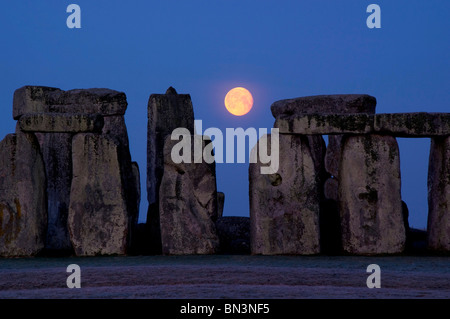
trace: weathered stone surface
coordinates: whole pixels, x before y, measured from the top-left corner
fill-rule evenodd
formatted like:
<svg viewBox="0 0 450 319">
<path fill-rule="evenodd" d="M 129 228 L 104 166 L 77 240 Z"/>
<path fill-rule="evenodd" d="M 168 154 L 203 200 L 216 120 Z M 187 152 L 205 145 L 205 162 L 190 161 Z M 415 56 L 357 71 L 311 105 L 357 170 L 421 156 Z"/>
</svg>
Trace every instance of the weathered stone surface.
<svg viewBox="0 0 450 319">
<path fill-rule="evenodd" d="M 394 136 L 366 135 L 364 136 L 349 136 L 343 139 L 343 153 L 339 171 L 344 173 L 340 174 L 339 189 L 340 210 L 343 248 L 345 252 L 352 254 L 382 254 L 399 253 L 403 251 L 405 246 L 405 230 L 402 212 L 401 189 L 399 154 L 398 146 Z"/>
<path fill-rule="evenodd" d="M 32 113 L 34 114 L 27 114 L 20 117 L 19 122 L 20 127 L 23 131 L 36 132 L 68 133 L 89 132 L 100 132 L 103 126 L 103 118 L 101 115 L 75 114 L 38 113 L 40 114 Z"/>
<path fill-rule="evenodd" d="M 127 107 L 126 95 L 122 92 L 102 88 L 80 89 L 65 91 L 55 88 L 39 86 L 25 86 L 15 91 L 13 101 L 13 118 L 17 120 L 24 114 L 35 113 L 72 113 L 99 114 L 107 116 L 114 115 L 124 115 Z"/>
<path fill-rule="evenodd" d="M 73 135 L 68 133 L 45 133 L 38 134 L 44 162 L 47 180 L 48 219 L 47 233 L 45 247 L 49 251 L 70 251 L 72 250 L 67 223 L 70 199 L 70 194 L 72 179 L 72 139 Z"/>
<path fill-rule="evenodd" d="M 215 219 L 221 218 L 223 215 L 225 199 L 225 194 L 222 192 L 217 192 L 217 216 Z"/>
<path fill-rule="evenodd" d="M 45 170 L 37 139 L 31 134 L 18 132 L 14 134 L 8 134 L 0 143 L 0 256 L 8 257 L 25 256 L 32 256 L 38 253 L 44 246 L 47 221 L 47 208 L 45 191 L 46 185 Z"/>
<path fill-rule="evenodd" d="M 360 94 L 342 94 L 340 95 L 323 95 L 302 97 L 291 99 L 282 100 L 275 102 L 271 105 L 271 110 L 274 117 L 297 115 L 312 114 L 338 114 L 361 113 L 367 113 L 371 114 L 375 113 L 376 99 L 370 95 Z"/>
<path fill-rule="evenodd" d="M 291 116 L 280 115 L 275 122 L 274 127 L 279 128 L 281 134 L 301 134 L 305 135 L 318 134 L 334 135 L 335 134 L 383 134 L 401 137 L 422 137 L 445 136 L 450 135 L 450 113 L 423 113 L 406 113 L 378 114 L 374 115 L 370 114 L 321 114 L 289 115 Z"/>
<path fill-rule="evenodd" d="M 167 136 L 171 135 L 172 131 L 177 128 L 186 128 L 194 135 L 194 115 L 192 102 L 189 94 L 177 94 L 174 88 L 170 87 L 165 94 L 154 94 L 150 95 L 148 103 L 147 163 L 147 193 L 149 204 L 147 219 L 152 236 L 152 251 L 155 253 L 161 253 L 161 236 L 159 214 L 159 190 L 164 170 L 164 160 L 163 155 L 164 143 Z"/>
<path fill-rule="evenodd" d="M 121 255 L 126 253 L 130 218 L 127 208 L 127 201 L 121 174 L 119 146 L 117 142 L 102 135 L 85 133 L 76 135 L 73 139 L 73 174 L 68 222 L 70 236 L 76 255 L 81 256 L 105 255 L 116 254 Z"/>
<path fill-rule="evenodd" d="M 118 150 L 120 162 L 119 162 L 123 185 L 127 206 L 129 220 L 128 243 L 132 242 L 133 233 L 139 216 L 140 192 L 140 177 L 135 174 L 139 174 L 139 168 L 137 162 L 133 164 L 129 147 L 129 140 L 125 120 L 123 115 L 116 115 L 114 116 L 108 116 L 104 117 L 104 125 L 102 131 L 102 135 L 115 141 L 118 146 Z"/>
<path fill-rule="evenodd" d="M 125 120 L 123 114 L 118 116 L 110 116 L 104 117 L 104 124 L 102 130 L 101 129 L 102 134 L 114 139 L 119 143 L 124 150 L 129 150 L 129 139 L 126 125 Z"/>
<path fill-rule="evenodd" d="M 428 231 L 428 247 L 433 250 L 446 252 L 450 252 L 450 137 L 432 138 L 431 143 L 428 176 L 428 204 L 429 208 L 427 233 Z"/>
<path fill-rule="evenodd" d="M 374 128 L 376 132 L 401 137 L 422 137 L 445 136 L 450 135 L 450 113 L 433 113 L 420 112 L 416 113 L 403 113 L 381 114 L 376 114 Z"/>
<path fill-rule="evenodd" d="M 374 116 L 369 114 L 305 114 L 307 115 L 282 116 L 278 117 L 275 122 L 274 127 L 279 129 L 279 134 L 294 134 L 311 135 L 322 134 L 326 135 L 341 134 L 364 134 L 373 132 L 373 128 Z"/>
<path fill-rule="evenodd" d="M 319 235 L 319 183 L 310 149 L 306 137 L 297 135 L 279 135 L 279 161 L 280 165 L 277 173 L 265 175 L 260 173 L 261 162 L 251 163 L 249 169 L 250 195 L 251 245 L 252 254 L 274 255 L 279 254 L 315 254 L 320 252 Z M 271 135 L 261 137 L 258 143 L 268 142 L 268 149 L 270 149 Z M 252 152 L 257 151 L 255 146 Z"/>
<path fill-rule="evenodd" d="M 250 254 L 250 218 L 248 217 L 227 216 L 219 218 L 215 223 L 220 242 L 220 253 L 225 254 Z"/>
<path fill-rule="evenodd" d="M 159 210 L 161 231 L 162 249 L 163 254 L 173 255 L 186 254 L 212 254 L 217 252 L 219 248 L 219 243 L 213 219 L 217 214 L 217 197 L 215 167 L 215 162 L 209 164 L 205 162 L 197 163 L 182 163 L 177 164 L 172 161 L 171 155 L 172 147 L 179 142 L 173 140 L 168 136 L 165 143 L 164 152 L 164 172 L 160 187 L 159 200 Z M 192 154 L 194 154 L 194 136 L 186 135 L 192 138 L 188 145 L 192 146 Z M 195 138 L 202 139 L 197 134 Z M 203 148 L 206 142 L 202 142 Z"/>
</svg>

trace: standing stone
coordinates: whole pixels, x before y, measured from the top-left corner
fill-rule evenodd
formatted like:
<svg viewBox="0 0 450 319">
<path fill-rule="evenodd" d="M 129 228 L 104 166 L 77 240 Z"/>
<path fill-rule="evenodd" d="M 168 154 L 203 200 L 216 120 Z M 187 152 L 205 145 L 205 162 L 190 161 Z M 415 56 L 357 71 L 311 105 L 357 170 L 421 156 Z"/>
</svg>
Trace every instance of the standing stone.
<svg viewBox="0 0 450 319">
<path fill-rule="evenodd" d="M 251 163 L 249 169 L 250 195 L 251 245 L 252 254 L 276 255 L 281 254 L 298 254 L 303 255 L 320 253 L 319 232 L 319 179 L 316 173 L 313 159 L 307 138 L 299 135 L 279 135 L 279 168 L 277 173 L 265 175 L 260 172 L 261 162 Z M 267 142 L 270 150 L 271 136 L 267 135 L 261 138 L 258 144 Z M 251 152 L 256 152 L 256 146 Z"/>
<path fill-rule="evenodd" d="M 450 252 L 450 136 L 445 137 L 431 138 L 431 144 L 428 175 L 428 203 L 429 207 L 427 232 L 428 234 L 428 248 L 432 250 L 446 252 Z"/>
<path fill-rule="evenodd" d="M 344 251 L 351 254 L 382 254 L 401 253 L 405 246 L 405 230 L 402 212 L 400 166 L 398 145 L 396 139 L 390 136 L 370 135 L 362 135 L 358 136 L 347 136 L 343 141 L 342 157 L 339 171 L 344 173 L 340 175 L 339 191 L 342 238 L 342 243 Z"/>
<path fill-rule="evenodd" d="M 109 255 L 114 254 L 122 255 L 126 253 L 129 228 L 129 217 L 127 209 L 127 201 L 121 174 L 119 144 L 115 141 L 102 135 L 90 134 L 78 134 L 73 139 L 73 173 L 68 222 L 71 240 L 77 256 Z"/>
<path fill-rule="evenodd" d="M 150 95 L 148 103 L 148 124 L 147 147 L 147 190 L 149 205 L 147 220 L 148 227 L 151 234 L 151 251 L 154 253 L 161 253 L 161 235 L 159 215 L 159 190 L 164 170 L 164 159 L 163 154 L 164 144 L 166 137 L 171 135 L 172 131 L 177 128 L 187 128 L 191 134 L 194 134 L 194 113 L 191 98 L 189 94 L 178 94 L 174 88 L 170 87 L 165 94 L 154 94 Z"/>
<path fill-rule="evenodd" d="M 210 164 L 203 161 L 199 163 L 193 162 L 176 164 L 171 157 L 171 152 L 174 145 L 181 142 L 173 141 L 168 135 L 164 149 L 164 172 L 160 187 L 159 200 L 159 207 L 162 247 L 162 253 L 168 255 L 201 254 L 213 254 L 219 251 L 219 241 L 213 219 L 217 216 L 217 198 L 215 168 L 215 161 Z M 198 135 L 187 135 L 183 137 L 191 139 L 187 145 L 192 147 L 192 154 L 194 154 L 194 145 L 203 137 Z M 200 141 L 202 150 L 205 146 L 205 142 Z"/>
<path fill-rule="evenodd" d="M 132 243 L 133 231 L 137 225 L 139 215 L 140 195 L 140 183 L 139 168 L 137 163 L 132 161 L 129 145 L 129 140 L 125 120 L 123 115 L 104 116 L 104 125 L 102 131 L 102 135 L 110 139 L 114 140 L 118 147 L 119 156 L 120 162 L 119 162 L 125 196 L 126 200 L 129 219 L 128 243 Z"/>
<path fill-rule="evenodd" d="M 34 256 L 44 247 L 46 226 L 47 226 L 46 181 L 44 165 L 37 140 L 34 135 L 18 131 L 16 134 L 8 134 L 0 143 L 0 256 L 8 257 L 27 256 Z"/>
<path fill-rule="evenodd" d="M 66 251 L 68 252 L 72 250 L 72 246 L 67 225 L 68 219 L 71 186 L 72 180 L 72 134 L 66 133 L 45 133 L 40 135 L 40 143 L 44 161 L 47 180 L 48 219 L 48 224 L 45 247 L 47 251 L 60 252 Z"/>
</svg>

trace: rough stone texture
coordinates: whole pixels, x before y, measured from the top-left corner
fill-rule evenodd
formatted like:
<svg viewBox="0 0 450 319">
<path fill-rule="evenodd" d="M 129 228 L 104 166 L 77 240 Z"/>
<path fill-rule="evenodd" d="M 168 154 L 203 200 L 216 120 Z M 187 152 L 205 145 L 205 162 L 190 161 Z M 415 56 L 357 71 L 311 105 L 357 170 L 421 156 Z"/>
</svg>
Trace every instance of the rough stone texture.
<svg viewBox="0 0 450 319">
<path fill-rule="evenodd" d="M 310 149 L 306 137 L 297 135 L 279 135 L 279 161 L 280 165 L 277 173 L 266 175 L 260 173 L 261 162 L 251 163 L 249 169 L 250 195 L 251 245 L 252 254 L 276 255 L 281 254 L 315 254 L 320 252 L 319 233 L 319 183 Z M 270 150 L 271 135 L 261 137 L 257 144 L 267 142 Z M 255 146 L 252 152 L 257 151 Z"/>
<path fill-rule="evenodd" d="M 311 135 L 322 134 L 326 135 L 339 134 L 364 134 L 373 132 L 373 125 L 374 119 L 373 115 L 367 114 L 308 114 L 306 115 L 296 115 L 287 117 L 283 116 L 276 119 L 274 127 L 279 129 L 280 134 L 294 134 Z"/>
<path fill-rule="evenodd" d="M 67 114 L 45 113 L 38 114 L 34 113 L 32 114 L 27 114 L 20 117 L 19 122 L 20 127 L 23 131 L 36 132 L 72 133 L 83 132 L 100 132 L 103 126 L 103 118 L 101 115 L 77 114 Z"/>
<path fill-rule="evenodd" d="M 47 179 L 48 220 L 45 248 L 52 251 L 71 251 L 72 247 L 67 224 L 69 207 L 72 178 L 72 134 L 66 133 L 45 133 L 38 134 L 44 162 Z"/>
<path fill-rule="evenodd" d="M 177 164 L 172 161 L 171 154 L 172 147 L 179 142 L 173 141 L 167 136 L 164 148 L 164 172 L 160 187 L 159 200 L 159 210 L 161 231 L 162 249 L 163 254 L 171 255 L 190 254 L 212 254 L 218 252 L 219 242 L 213 219 L 217 216 L 217 198 L 215 168 L 215 163 L 183 163 Z M 194 154 L 194 136 L 191 136 L 192 155 Z M 201 139 L 201 136 L 197 135 L 195 137 Z M 203 148 L 206 142 L 202 142 Z"/>
<path fill-rule="evenodd" d="M 225 199 L 225 194 L 222 192 L 217 192 L 217 216 L 215 219 L 221 218 L 223 215 Z"/>
<path fill-rule="evenodd" d="M 104 117 L 104 124 L 102 130 L 101 129 L 102 134 L 114 139 L 119 143 L 124 150 L 129 150 L 129 141 L 127 129 L 123 114 L 118 116 L 108 116 Z"/>
<path fill-rule="evenodd" d="M 450 137 L 433 138 L 431 142 L 428 177 L 428 204 L 429 208 L 427 233 L 428 231 L 428 247 L 433 250 L 446 252 L 450 252 Z"/>
<path fill-rule="evenodd" d="M 375 131 L 384 134 L 401 137 L 422 137 L 445 136 L 450 135 L 450 113 L 433 113 L 419 112 L 417 113 L 404 113 L 382 114 L 376 114 L 374 127 Z"/>
<path fill-rule="evenodd" d="M 126 253 L 129 228 L 129 215 L 127 209 L 127 200 L 121 174 L 119 144 L 112 139 L 98 134 L 77 134 L 73 139 L 73 174 L 68 222 L 70 236 L 76 255 L 81 256 L 106 255 L 115 254 L 121 255 Z"/>
<path fill-rule="evenodd" d="M 69 113 L 98 114 L 107 116 L 116 115 L 124 115 L 127 107 L 126 95 L 122 92 L 102 88 L 82 89 L 77 89 L 66 91 L 55 88 L 39 86 L 25 86 L 14 91 L 13 106 L 13 118 L 17 120 L 24 114 L 35 113 Z"/>
<path fill-rule="evenodd" d="M 45 191 L 46 183 L 45 170 L 37 139 L 31 134 L 18 132 L 14 134 L 8 134 L 0 143 L 0 256 L 8 257 L 27 256 L 32 256 L 38 253 L 44 246 L 47 217 L 47 208 Z"/>
<path fill-rule="evenodd" d="M 117 115 L 113 116 L 104 116 L 104 125 L 102 131 L 102 135 L 115 141 L 118 146 L 120 170 L 127 204 L 127 208 L 129 219 L 129 224 L 128 241 L 131 245 L 133 234 L 139 215 L 140 192 L 140 177 L 135 174 L 139 174 L 139 168 L 137 163 L 133 164 L 129 147 L 129 140 L 125 120 L 123 115 Z"/>
<path fill-rule="evenodd" d="M 422 137 L 445 136 L 450 135 L 450 113 L 423 113 L 406 113 L 378 114 L 374 115 L 370 114 L 313 114 L 299 115 L 297 114 L 288 116 L 284 115 L 280 115 L 275 122 L 274 127 L 279 128 L 281 134 L 301 134 L 305 135 L 316 134 L 324 134 L 328 135 L 341 134 L 366 134 L 370 133 L 379 134 L 383 134 L 401 137 Z"/>
<path fill-rule="evenodd" d="M 250 217 L 244 217 L 228 216 L 219 218 L 215 223 L 220 242 L 220 253 L 225 254 L 250 254 Z"/>
<path fill-rule="evenodd" d="M 189 94 L 177 94 L 174 88 L 170 87 L 165 94 L 154 94 L 150 95 L 148 103 L 147 163 L 147 191 L 149 206 L 147 217 L 147 221 L 152 237 L 151 249 L 153 253 L 161 253 L 161 236 L 159 214 L 159 190 L 164 170 L 164 160 L 163 155 L 164 143 L 167 136 L 171 135 L 173 130 L 180 127 L 186 128 L 194 135 L 194 115 L 192 102 Z"/>
<path fill-rule="evenodd" d="M 285 116 L 311 114 L 334 114 L 367 113 L 371 114 L 375 113 L 376 99 L 371 96 L 363 94 L 344 94 L 340 95 L 323 95 L 302 97 L 291 99 L 282 100 L 275 102 L 271 105 L 271 110 L 274 117 L 277 118 L 282 115 Z"/>
<path fill-rule="evenodd" d="M 340 175 L 339 188 L 340 210 L 343 248 L 345 252 L 352 254 L 382 254 L 401 253 L 405 246 L 405 230 L 402 212 L 400 168 L 398 145 L 395 138 L 390 136 L 370 135 L 363 136 L 348 136 L 343 141 L 343 150 L 341 163 L 339 171 L 345 173 Z"/>
</svg>

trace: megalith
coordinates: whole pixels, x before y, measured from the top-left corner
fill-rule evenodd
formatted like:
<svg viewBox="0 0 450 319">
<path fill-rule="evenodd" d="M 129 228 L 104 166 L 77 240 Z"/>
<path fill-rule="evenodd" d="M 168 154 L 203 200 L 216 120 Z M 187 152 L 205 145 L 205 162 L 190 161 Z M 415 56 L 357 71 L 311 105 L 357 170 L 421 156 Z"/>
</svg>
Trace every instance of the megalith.
<svg viewBox="0 0 450 319">
<path fill-rule="evenodd" d="M 297 135 L 288 135 L 280 134 L 279 139 L 279 166 L 278 171 L 271 174 L 261 174 L 260 169 L 262 165 L 259 156 L 257 163 L 250 163 L 249 172 L 250 215 L 251 231 L 251 254 L 275 255 L 284 254 L 306 255 L 320 253 L 319 213 L 320 209 L 319 180 L 308 140 L 305 136 Z M 252 156 L 256 156 L 256 152 L 262 143 L 267 143 L 267 149 L 271 149 L 272 135 L 264 135 L 252 150 Z"/>
<path fill-rule="evenodd" d="M 125 194 L 130 225 L 134 225 L 137 221 L 139 206 L 139 192 L 137 182 L 132 165 L 127 132 L 124 117 L 127 106 L 126 95 L 122 92 L 103 88 L 64 90 L 49 87 L 37 86 L 25 86 L 15 90 L 13 102 L 13 116 L 18 122 L 18 129 L 33 133 L 37 136 L 42 150 L 47 179 L 48 217 L 48 227 L 45 247 L 46 251 L 58 254 L 73 251 L 68 228 L 68 215 L 72 183 L 72 149 L 79 155 L 84 149 L 74 150 L 72 143 L 75 134 L 82 133 L 97 133 L 114 140 L 117 146 L 121 178 L 123 183 L 122 187 Z M 132 232 L 130 230 L 127 235 L 131 237 Z"/>
<path fill-rule="evenodd" d="M 347 136 L 343 139 L 342 154 L 339 171 L 346 173 L 340 174 L 339 187 L 340 213 L 343 249 L 347 254 L 384 254 L 401 253 L 405 246 L 405 229 L 402 212 L 400 166 L 398 145 L 395 137 L 378 135 L 357 135 L 355 136 Z"/>
<path fill-rule="evenodd" d="M 37 139 L 33 134 L 24 133 L 19 130 L 14 134 L 8 134 L 0 143 L 0 256 L 7 257 L 32 256 L 40 252 L 44 247 L 47 222 L 46 181 L 44 164 Z"/>
<path fill-rule="evenodd" d="M 170 87 L 165 94 L 151 94 L 148 103 L 148 121 L 147 144 L 147 192 L 149 205 L 147 217 L 148 228 L 151 234 L 150 250 L 154 253 L 161 253 L 161 233 L 159 215 L 159 190 L 164 170 L 164 145 L 166 137 L 171 135 L 172 131 L 177 128 L 185 128 L 189 130 L 190 134 L 194 134 L 194 113 L 191 98 L 189 94 L 178 94 L 174 88 Z"/>
<path fill-rule="evenodd" d="M 429 208 L 428 217 L 427 234 L 428 248 L 435 251 L 450 252 L 450 136 L 444 137 L 431 138 L 431 143 L 428 174 L 428 204 Z"/>
<path fill-rule="evenodd" d="M 205 254 L 213 254 L 219 251 L 219 241 L 214 223 L 217 216 L 217 194 L 215 168 L 215 162 L 207 163 L 200 157 L 195 160 L 194 144 L 198 143 L 202 151 L 210 141 L 204 141 L 201 135 L 184 135 L 182 139 L 188 139 L 186 146 L 192 150 L 187 162 L 178 162 L 172 159 L 172 150 L 175 145 L 182 142 L 172 140 L 170 136 L 166 137 L 164 148 L 164 171 L 159 190 L 159 210 L 162 247 L 162 253 L 168 255 Z M 187 152 L 186 148 L 181 152 Z"/>
<path fill-rule="evenodd" d="M 72 180 L 68 221 L 68 226 L 73 247 L 77 256 L 111 255 L 115 254 L 120 255 L 127 254 L 129 223 L 130 218 L 127 208 L 127 201 L 121 173 L 119 145 L 115 140 L 99 134 L 83 133 L 75 136 L 72 143 L 73 165 L 73 176 Z"/>
</svg>

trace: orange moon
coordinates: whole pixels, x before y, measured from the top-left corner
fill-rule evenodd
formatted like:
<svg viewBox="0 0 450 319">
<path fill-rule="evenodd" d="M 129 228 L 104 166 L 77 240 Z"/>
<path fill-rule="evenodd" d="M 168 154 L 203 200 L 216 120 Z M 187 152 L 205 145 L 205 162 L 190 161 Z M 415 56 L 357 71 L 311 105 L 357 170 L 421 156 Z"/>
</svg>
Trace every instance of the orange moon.
<svg viewBox="0 0 450 319">
<path fill-rule="evenodd" d="M 253 105 L 253 98 L 250 92 L 246 89 L 242 87 L 237 87 L 232 89 L 226 94 L 224 102 L 227 109 L 230 113 L 237 116 L 241 116 L 247 114 L 251 109 Z"/>
</svg>

